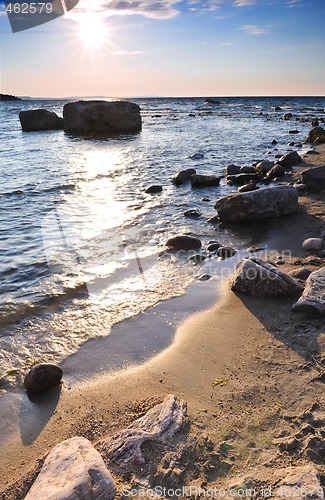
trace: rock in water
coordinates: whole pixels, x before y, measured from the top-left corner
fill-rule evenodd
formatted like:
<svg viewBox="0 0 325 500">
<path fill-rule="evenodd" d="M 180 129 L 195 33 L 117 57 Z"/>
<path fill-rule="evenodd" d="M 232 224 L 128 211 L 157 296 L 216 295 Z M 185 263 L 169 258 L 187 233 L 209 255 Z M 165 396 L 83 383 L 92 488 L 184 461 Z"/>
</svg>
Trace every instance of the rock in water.
<svg viewBox="0 0 325 500">
<path fill-rule="evenodd" d="M 238 193 L 224 197 L 217 201 L 215 208 L 221 221 L 233 223 L 244 221 L 255 220 L 280 217 L 297 211 L 298 207 L 298 194 L 295 188 L 291 186 L 275 186 L 277 187 L 264 188 L 254 191 L 243 193 Z"/>
<path fill-rule="evenodd" d="M 317 126 L 316 125 L 308 134 L 306 140 L 307 143 L 313 143 L 318 144 L 316 143 L 321 143 L 325 142 L 325 130 L 323 127 Z"/>
<path fill-rule="evenodd" d="M 63 119 L 59 117 L 56 113 L 49 111 L 45 109 L 38 109 L 36 110 L 22 111 L 19 113 L 19 117 L 23 132 L 41 131 L 46 130 L 63 130 Z"/>
<path fill-rule="evenodd" d="M 32 395 L 42 393 L 58 385 L 62 378 L 62 369 L 56 365 L 48 364 L 37 364 L 29 371 L 24 380 L 24 385 L 26 390 L 29 395 Z"/>
<path fill-rule="evenodd" d="M 150 194 L 154 194 L 162 192 L 163 188 L 161 185 L 150 185 L 145 191 L 145 193 Z"/>
<path fill-rule="evenodd" d="M 274 496 L 271 497 L 275 500 L 288 500 L 289 498 L 299 500 L 313 499 L 314 500 L 324 500 L 324 492 L 321 484 L 319 475 L 316 469 L 309 465 L 304 466 L 291 467 L 277 471 L 276 478 L 283 478 L 279 481 L 277 480 L 277 486 L 274 491 Z"/>
<path fill-rule="evenodd" d="M 144 464 L 144 456 L 141 447 L 145 442 L 150 441 L 165 442 L 173 436 L 183 425 L 185 421 L 187 406 L 185 402 L 177 399 L 174 395 L 170 394 L 165 397 L 164 401 L 151 409 L 145 415 L 134 422 L 127 428 L 118 433 L 109 439 L 107 443 L 107 450 L 110 461 L 116 463 L 122 467 L 126 467 L 132 464 Z"/>
<path fill-rule="evenodd" d="M 179 172 L 173 177 L 172 182 L 177 186 L 179 186 L 189 181 L 190 181 L 192 175 L 196 174 L 196 170 L 191 168 L 189 169 L 183 170 Z"/>
<path fill-rule="evenodd" d="M 199 188 L 208 187 L 219 186 L 220 182 L 220 178 L 214 175 L 195 175 L 195 174 L 191 176 L 191 184 L 193 188 Z"/>
<path fill-rule="evenodd" d="M 309 276 L 306 281 L 304 292 L 297 302 L 293 305 L 292 310 L 298 312 L 309 312 L 318 314 L 323 315 L 325 314 L 325 266 L 319 270 L 312 272 Z"/>
<path fill-rule="evenodd" d="M 302 184 L 304 184 L 312 191 L 318 192 L 325 189 L 325 166 L 321 166 L 317 167 L 311 168 L 301 171 L 299 178 Z"/>
<path fill-rule="evenodd" d="M 179 250 L 185 250 L 187 251 L 193 249 L 199 249 L 202 245 L 201 241 L 198 238 L 192 237 L 185 235 L 180 235 L 182 236 L 177 236 L 169 239 L 166 243 L 166 246 L 176 251 Z"/>
<path fill-rule="evenodd" d="M 76 500 L 80 499 L 87 500 L 113 500 L 116 492 L 115 484 L 102 458 L 89 441 L 82 437 L 74 437 L 60 443 L 54 447 L 46 459 L 40 473 L 24 500 Z"/>
<path fill-rule="evenodd" d="M 77 101 L 65 105 L 63 109 L 63 124 L 65 132 L 78 135 L 106 135 L 124 132 L 135 132 L 141 130 L 142 122 L 140 111 L 140 107 L 136 104 L 125 101 L 116 101 L 112 102 L 104 101 Z"/>
<path fill-rule="evenodd" d="M 288 275 L 279 270 L 277 267 L 267 262 L 257 258 L 252 257 L 250 258 L 244 258 L 239 262 L 235 271 L 231 278 L 231 289 L 234 291 L 238 291 L 244 293 L 248 293 L 252 295 L 267 296 L 275 296 L 296 294 L 302 291 L 303 287 L 296 281 Z"/>
</svg>

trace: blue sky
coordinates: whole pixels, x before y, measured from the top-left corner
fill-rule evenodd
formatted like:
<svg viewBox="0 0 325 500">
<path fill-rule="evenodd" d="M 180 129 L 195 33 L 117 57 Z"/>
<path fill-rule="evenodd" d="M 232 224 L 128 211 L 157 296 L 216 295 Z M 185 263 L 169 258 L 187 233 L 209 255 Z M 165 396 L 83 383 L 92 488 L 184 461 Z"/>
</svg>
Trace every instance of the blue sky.
<svg viewBox="0 0 325 500">
<path fill-rule="evenodd" d="M 77 6 L 66 15 L 41 26 L 12 34 L 2 0 L 0 10 L 1 92 L 22 95 L 60 97 L 76 95 L 135 96 L 145 95 L 188 96 L 231 95 L 325 95 L 325 67 L 324 63 L 325 43 L 325 0 L 190 0 L 178 2 L 173 0 L 80 0 Z"/>
</svg>

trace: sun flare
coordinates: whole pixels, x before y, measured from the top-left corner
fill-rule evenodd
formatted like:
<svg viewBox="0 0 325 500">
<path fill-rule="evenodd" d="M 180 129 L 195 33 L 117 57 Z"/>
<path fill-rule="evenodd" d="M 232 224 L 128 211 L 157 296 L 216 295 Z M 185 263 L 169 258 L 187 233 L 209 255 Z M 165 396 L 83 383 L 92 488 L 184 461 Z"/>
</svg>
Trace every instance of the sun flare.
<svg viewBox="0 0 325 500">
<path fill-rule="evenodd" d="M 94 15 L 95 16 L 85 16 L 85 19 L 80 20 L 79 27 L 79 35 L 84 44 L 85 48 L 92 50 L 98 50 L 102 48 L 108 40 L 108 36 L 107 27 L 104 19 L 98 16 Z"/>
</svg>

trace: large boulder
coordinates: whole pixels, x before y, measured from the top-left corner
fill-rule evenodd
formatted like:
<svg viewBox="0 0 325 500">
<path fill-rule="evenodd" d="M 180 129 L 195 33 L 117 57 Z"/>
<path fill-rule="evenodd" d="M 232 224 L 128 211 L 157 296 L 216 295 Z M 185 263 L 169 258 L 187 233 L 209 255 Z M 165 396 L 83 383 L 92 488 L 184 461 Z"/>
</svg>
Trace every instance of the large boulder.
<svg viewBox="0 0 325 500">
<path fill-rule="evenodd" d="M 323 127 L 317 126 L 316 125 L 308 134 L 306 140 L 307 143 L 316 143 L 314 144 L 320 143 L 324 143 L 325 141 L 325 130 Z"/>
<path fill-rule="evenodd" d="M 325 166 L 321 166 L 317 167 L 311 168 L 301 171 L 299 178 L 301 183 L 307 186 L 309 190 L 317 192 L 325 189 Z"/>
<path fill-rule="evenodd" d="M 104 101 L 77 101 L 65 105 L 63 111 L 63 123 L 65 132 L 78 135 L 88 135 L 93 136 L 108 135 L 116 133 L 129 132 L 135 132 L 141 130 L 142 122 L 140 111 L 140 107 L 136 104 L 125 101 L 116 101 L 112 102 Z"/>
<path fill-rule="evenodd" d="M 318 314 L 325 315 L 325 266 L 319 270 L 312 272 L 307 279 L 305 286 L 304 292 L 297 302 L 293 305 L 292 310 L 298 312 L 309 312 Z"/>
<path fill-rule="evenodd" d="M 24 385 L 26 390 L 29 395 L 39 394 L 47 391 L 51 389 L 59 384 L 62 378 L 62 369 L 56 365 L 50 364 L 42 363 L 34 366 L 27 374 L 24 380 Z"/>
<path fill-rule="evenodd" d="M 201 241 L 198 238 L 192 237 L 185 235 L 181 235 L 169 239 L 166 243 L 167 247 L 172 249 L 173 251 L 184 250 L 186 251 L 194 249 L 199 249 L 202 245 Z"/>
<path fill-rule="evenodd" d="M 275 187 L 263 188 L 258 190 L 244 193 L 237 193 L 224 197 L 217 201 L 215 208 L 221 221 L 233 223 L 245 221 L 279 217 L 296 212 L 298 208 L 298 197 L 297 190 L 291 186 L 277 186 Z"/>
<path fill-rule="evenodd" d="M 287 168 L 302 162 L 302 158 L 301 157 L 298 153 L 297 151 L 292 151 L 284 155 L 279 159 L 278 163 L 280 163 L 283 167 Z"/>
<path fill-rule="evenodd" d="M 115 484 L 102 458 L 89 441 L 82 437 L 74 437 L 60 443 L 54 447 L 46 459 L 39 475 L 24 500 L 76 500 L 80 499 L 87 500 L 113 500 L 116 490 Z"/>
<path fill-rule="evenodd" d="M 48 130 L 63 130 L 63 119 L 61 118 L 54 112 L 49 111 L 45 109 L 38 109 L 36 110 L 21 111 L 19 114 L 19 117 L 23 132 L 43 131 Z"/>
<path fill-rule="evenodd" d="M 236 269 L 231 278 L 231 290 L 261 296 L 278 296 L 295 294 L 300 292 L 304 289 L 300 284 L 288 275 L 279 270 L 277 267 L 267 262 L 260 259 L 251 257 L 252 258 L 243 258 L 238 264 Z"/>
<path fill-rule="evenodd" d="M 201 188 L 208 187 L 219 186 L 220 182 L 220 178 L 214 175 L 197 175 L 195 174 L 191 176 L 191 186 L 194 188 Z"/>
</svg>

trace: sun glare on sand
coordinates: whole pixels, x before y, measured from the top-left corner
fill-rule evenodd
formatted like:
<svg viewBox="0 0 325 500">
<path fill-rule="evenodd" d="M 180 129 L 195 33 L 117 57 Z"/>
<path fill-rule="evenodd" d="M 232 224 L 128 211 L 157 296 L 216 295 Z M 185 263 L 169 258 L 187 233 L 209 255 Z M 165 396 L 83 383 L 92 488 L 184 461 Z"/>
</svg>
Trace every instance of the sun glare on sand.
<svg viewBox="0 0 325 500">
<path fill-rule="evenodd" d="M 97 15 L 87 15 L 80 19 L 78 29 L 79 35 L 86 49 L 92 50 L 96 51 L 102 48 L 108 40 L 108 36 L 107 27 L 103 18 Z"/>
</svg>

